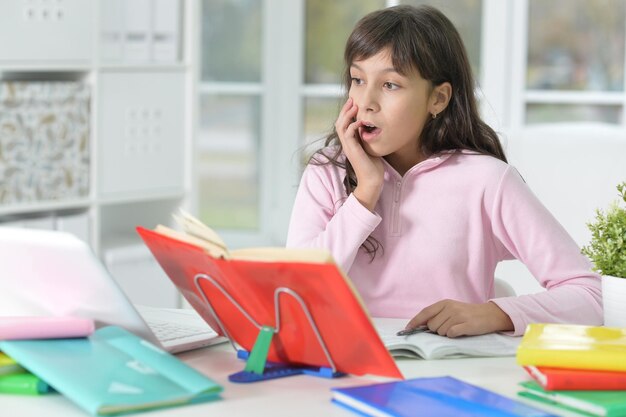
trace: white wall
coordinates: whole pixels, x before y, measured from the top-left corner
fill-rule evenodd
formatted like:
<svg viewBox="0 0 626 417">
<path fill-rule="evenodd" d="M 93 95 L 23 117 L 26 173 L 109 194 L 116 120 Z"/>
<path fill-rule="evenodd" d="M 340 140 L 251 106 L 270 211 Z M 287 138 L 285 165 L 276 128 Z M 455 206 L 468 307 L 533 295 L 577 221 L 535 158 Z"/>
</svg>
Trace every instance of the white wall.
<svg viewBox="0 0 626 417">
<path fill-rule="evenodd" d="M 533 191 L 571 235 L 579 246 L 587 245 L 591 236 L 585 224 L 593 220 L 597 208 L 606 209 L 610 203 L 618 198 L 616 184 L 626 180 L 626 135 L 621 127 L 602 124 L 564 124 L 545 126 L 527 127 L 520 131 L 506 133 L 506 149 L 509 162 L 516 167 Z M 538 292 L 541 288 L 523 265 L 517 261 L 508 261 L 500 264 L 495 274 L 510 283 L 518 294 Z"/>
</svg>

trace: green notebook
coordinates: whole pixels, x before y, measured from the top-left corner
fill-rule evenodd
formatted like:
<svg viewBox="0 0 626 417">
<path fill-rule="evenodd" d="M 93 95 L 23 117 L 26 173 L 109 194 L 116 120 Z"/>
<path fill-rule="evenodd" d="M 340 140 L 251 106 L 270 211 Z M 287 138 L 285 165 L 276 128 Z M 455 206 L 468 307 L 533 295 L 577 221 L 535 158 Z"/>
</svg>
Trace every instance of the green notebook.
<svg viewBox="0 0 626 417">
<path fill-rule="evenodd" d="M 525 390 L 518 393 L 518 395 L 559 407 L 595 416 L 617 417 L 626 416 L 626 391 L 546 391 L 537 383 L 533 381 L 519 383 Z"/>
<path fill-rule="evenodd" d="M 114 325 L 100 329 L 88 338 L 37 340 L 22 340 L 0 341 L 0 348 L 24 367 L 48 383 L 56 390 L 90 413 L 96 415 L 110 415 L 217 399 L 222 387 L 175 357 L 129 332 Z"/>
<path fill-rule="evenodd" d="M 20 394 L 27 395 L 36 395 L 48 393 L 52 391 L 47 383 L 35 375 L 24 370 L 23 372 L 14 373 L 12 374 L 0 375 L 0 393 Z"/>
</svg>

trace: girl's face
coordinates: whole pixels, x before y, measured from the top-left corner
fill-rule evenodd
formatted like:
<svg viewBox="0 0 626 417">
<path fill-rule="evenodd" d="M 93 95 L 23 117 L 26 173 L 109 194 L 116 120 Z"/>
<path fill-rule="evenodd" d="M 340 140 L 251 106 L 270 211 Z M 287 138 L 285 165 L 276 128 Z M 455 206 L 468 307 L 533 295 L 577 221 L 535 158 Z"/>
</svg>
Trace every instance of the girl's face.
<svg viewBox="0 0 626 417">
<path fill-rule="evenodd" d="M 436 110 L 434 105 L 436 98 L 430 82 L 422 78 L 416 71 L 404 76 L 395 71 L 388 48 L 384 49 L 370 58 L 354 61 L 350 68 L 351 83 L 349 94 L 358 108 L 356 119 L 364 122 L 366 126 L 359 128 L 359 134 L 364 148 L 369 155 L 383 157 L 401 174 L 423 159 L 417 142 L 426 122 Z"/>
</svg>

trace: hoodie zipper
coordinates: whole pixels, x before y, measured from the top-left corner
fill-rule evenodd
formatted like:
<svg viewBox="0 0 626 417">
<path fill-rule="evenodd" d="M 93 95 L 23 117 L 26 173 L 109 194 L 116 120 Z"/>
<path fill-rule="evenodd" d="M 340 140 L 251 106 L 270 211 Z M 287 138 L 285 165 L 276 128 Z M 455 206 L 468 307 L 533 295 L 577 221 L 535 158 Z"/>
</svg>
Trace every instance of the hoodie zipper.
<svg viewBox="0 0 626 417">
<path fill-rule="evenodd" d="M 418 173 L 430 170 L 436 167 L 449 158 L 454 152 L 445 152 L 442 156 L 438 156 L 432 159 L 429 159 L 413 167 L 402 177 L 396 178 L 394 182 L 393 200 L 391 210 L 391 235 L 399 235 L 401 232 L 401 218 L 399 213 L 402 196 L 402 187 L 407 177 L 409 181 L 415 181 L 415 179 L 411 177 L 418 174 Z M 399 175 L 390 167 L 391 171 L 395 173 L 395 175 Z"/>
<path fill-rule="evenodd" d="M 399 212 L 401 195 L 402 181 L 398 179 L 395 183 L 392 210 L 392 234 L 395 235 L 400 233 L 400 219 Z"/>
</svg>

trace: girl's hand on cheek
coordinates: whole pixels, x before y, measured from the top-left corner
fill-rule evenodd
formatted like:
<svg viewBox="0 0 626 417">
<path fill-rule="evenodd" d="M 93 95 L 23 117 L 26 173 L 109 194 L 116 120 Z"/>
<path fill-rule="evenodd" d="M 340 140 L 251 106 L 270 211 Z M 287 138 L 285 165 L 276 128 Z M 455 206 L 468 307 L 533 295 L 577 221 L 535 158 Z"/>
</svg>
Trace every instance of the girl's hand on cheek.
<svg viewBox="0 0 626 417">
<path fill-rule="evenodd" d="M 475 335 L 504 331 L 514 330 L 513 324 L 509 316 L 493 302 L 488 302 L 481 304 L 474 304 L 451 300 L 442 300 L 425 308 L 420 312 L 407 324 L 406 328 L 410 329 L 424 325 L 430 330 L 443 336 L 452 337 Z"/>
<path fill-rule="evenodd" d="M 354 103 L 350 97 L 341 110 L 335 125 L 336 130 L 346 156 L 354 169 L 357 179 L 357 187 L 353 192 L 356 198 L 366 207 L 372 212 L 382 190 L 384 175 L 384 168 L 382 158 L 369 155 L 362 146 L 358 131 L 362 125 L 362 121 L 354 121 L 358 111 L 358 107 Z"/>
</svg>

